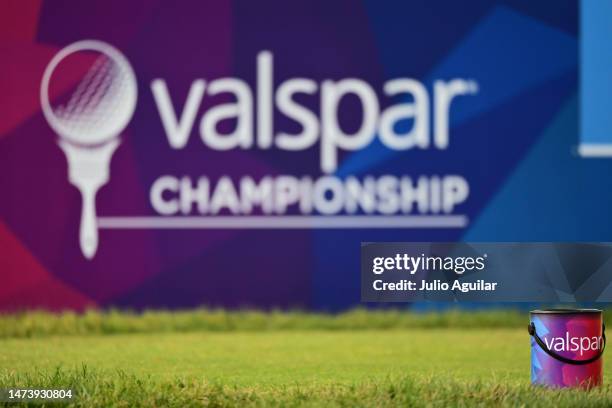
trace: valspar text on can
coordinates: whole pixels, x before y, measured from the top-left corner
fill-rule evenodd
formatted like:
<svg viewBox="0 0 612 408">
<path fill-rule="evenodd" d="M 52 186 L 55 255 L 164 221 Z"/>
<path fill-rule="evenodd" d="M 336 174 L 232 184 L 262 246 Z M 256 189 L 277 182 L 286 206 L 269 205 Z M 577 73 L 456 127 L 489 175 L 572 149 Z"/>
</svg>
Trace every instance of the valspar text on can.
<svg viewBox="0 0 612 408">
<path fill-rule="evenodd" d="M 591 387 L 601 385 L 603 377 L 603 364 L 602 357 L 606 342 L 602 311 L 595 309 L 550 309 L 530 311 L 530 322 L 528 329 L 531 336 L 531 382 L 535 384 L 557 387 Z"/>
</svg>

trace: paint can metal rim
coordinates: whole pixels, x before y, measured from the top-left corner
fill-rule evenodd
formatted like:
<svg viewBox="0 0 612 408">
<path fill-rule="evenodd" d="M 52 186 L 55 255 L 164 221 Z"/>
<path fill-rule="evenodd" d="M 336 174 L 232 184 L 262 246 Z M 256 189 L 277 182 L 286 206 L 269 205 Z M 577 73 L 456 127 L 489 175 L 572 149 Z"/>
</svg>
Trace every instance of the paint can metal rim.
<svg viewBox="0 0 612 408">
<path fill-rule="evenodd" d="M 590 313 L 597 314 L 604 312 L 600 309 L 596 309 L 588 308 L 578 309 L 560 308 L 555 309 L 539 309 L 530 311 L 530 314 L 581 314 Z"/>
</svg>

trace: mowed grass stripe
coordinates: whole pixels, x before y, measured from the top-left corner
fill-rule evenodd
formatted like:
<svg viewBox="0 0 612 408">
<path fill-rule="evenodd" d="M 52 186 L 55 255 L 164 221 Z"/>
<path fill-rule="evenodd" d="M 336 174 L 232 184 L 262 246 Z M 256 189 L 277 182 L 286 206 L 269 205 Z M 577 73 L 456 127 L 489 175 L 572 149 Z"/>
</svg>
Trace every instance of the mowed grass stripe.
<svg viewBox="0 0 612 408">
<path fill-rule="evenodd" d="M 595 391 L 551 391 L 529 386 L 529 337 L 524 329 L 396 329 L 357 331 L 325 331 L 307 330 L 255 332 L 124 334 L 112 336 L 55 336 L 40 338 L 0 340 L 0 387 L 74 387 L 80 396 L 74 403 L 83 406 L 220 406 L 267 405 L 362 406 L 426 405 L 455 406 L 479 404 L 491 406 L 611 406 L 612 392 L 608 378 L 603 389 Z M 612 365 L 606 361 L 605 371 L 610 372 Z"/>
<path fill-rule="evenodd" d="M 83 365 L 108 372 L 122 371 L 157 379 L 183 376 L 242 385 L 289 384 L 321 381 L 352 382 L 391 375 L 417 374 L 422 375 L 442 373 L 450 378 L 481 379 L 495 376 L 527 382 L 529 375 L 529 339 L 526 330 L 508 329 L 485 330 L 429 329 L 341 332 L 316 331 L 155 334 L 137 334 L 110 336 L 76 336 L 27 339 L 6 339 L 1 341 L 0 368 L 26 373 L 35 369 L 52 370 L 57 367 L 74 368 Z"/>
</svg>

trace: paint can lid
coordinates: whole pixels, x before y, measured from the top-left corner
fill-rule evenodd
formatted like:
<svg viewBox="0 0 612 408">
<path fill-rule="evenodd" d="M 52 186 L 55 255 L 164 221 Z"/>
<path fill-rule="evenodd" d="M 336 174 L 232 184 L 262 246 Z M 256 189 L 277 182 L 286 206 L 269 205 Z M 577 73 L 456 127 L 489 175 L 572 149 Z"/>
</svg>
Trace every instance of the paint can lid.
<svg viewBox="0 0 612 408">
<path fill-rule="evenodd" d="M 588 313 L 599 314 L 603 311 L 599 309 L 583 308 L 579 309 L 561 308 L 555 309 L 543 309 L 533 310 L 529 313 L 534 314 L 581 314 Z"/>
</svg>

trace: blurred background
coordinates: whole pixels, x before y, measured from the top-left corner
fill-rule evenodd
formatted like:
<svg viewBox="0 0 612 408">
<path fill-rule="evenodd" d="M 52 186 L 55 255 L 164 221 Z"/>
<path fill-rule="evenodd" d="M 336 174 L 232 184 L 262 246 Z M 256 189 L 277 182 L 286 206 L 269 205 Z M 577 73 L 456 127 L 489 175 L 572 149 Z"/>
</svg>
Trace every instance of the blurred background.
<svg viewBox="0 0 612 408">
<path fill-rule="evenodd" d="M 475 0 L 470 2 L 416 1 L 388 4 L 372 1 L 305 2 L 187 1 L 176 4 L 142 1 L 7 1 L 0 6 L 0 277 L 0 310 L 118 308 L 127 309 L 213 307 L 294 308 L 321 311 L 341 311 L 360 304 L 359 252 L 361 241 L 609 241 L 612 225 L 611 159 L 580 157 L 581 133 L 581 45 L 580 2 L 574 1 Z M 322 229 L 100 229 L 98 250 L 92 259 L 85 259 L 78 243 L 82 196 L 69 181 L 67 159 L 41 109 L 39 92 L 44 69 L 63 47 L 83 39 L 97 39 L 116 47 L 131 64 L 137 81 L 138 103 L 110 164 L 110 181 L 97 192 L 97 213 L 99 217 L 155 216 L 148 196 L 152 185 L 161 175 L 219 178 L 268 175 L 321 176 L 318 144 L 301 152 L 259 149 L 214 151 L 203 144 L 199 136 L 199 119 L 206 110 L 225 99 L 204 97 L 185 148 L 170 149 L 150 87 L 153 79 L 164 78 L 175 111 L 181 113 L 194 80 L 233 77 L 245 80 L 256 95 L 256 55 L 266 49 L 274 55 L 274 85 L 299 76 L 320 83 L 326 79 L 361 78 L 377 93 L 382 108 L 402 100 L 383 95 L 384 82 L 396 78 L 413 78 L 423 83 L 432 96 L 434 81 L 461 78 L 478 83 L 478 93 L 456 99 L 449 112 L 450 141 L 447 149 L 388 150 L 375 137 L 369 146 L 353 152 L 341 151 L 335 177 L 461 175 L 469 184 L 469 196 L 453 210 L 468 222 L 460 228 Z M 357 130 L 361 122 L 361 108 L 355 100 L 346 100 L 338 116 L 346 132 Z M 65 73 L 63 93 L 76 86 L 91 60 L 84 58 L 81 67 Z M 274 127 L 290 132 L 300 131 L 294 122 L 277 110 L 273 112 Z M 320 111 L 319 93 L 296 98 L 313 112 Z M 405 131 L 414 124 L 409 120 L 397 126 Z"/>
</svg>

